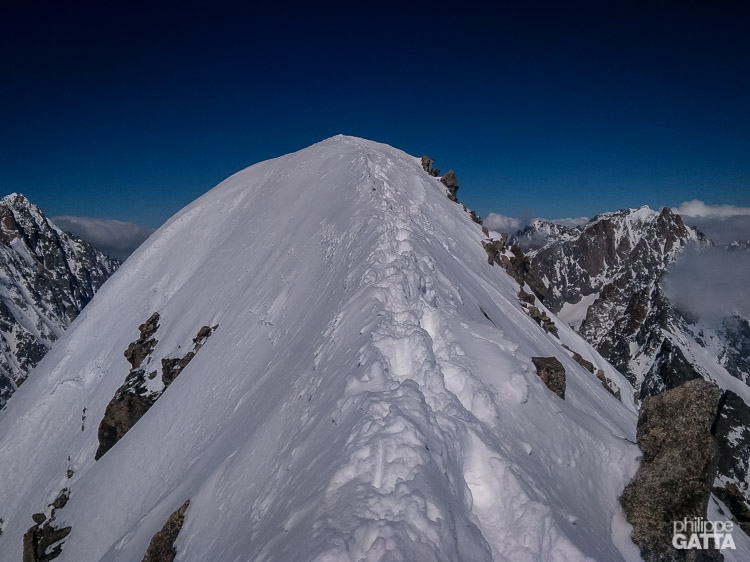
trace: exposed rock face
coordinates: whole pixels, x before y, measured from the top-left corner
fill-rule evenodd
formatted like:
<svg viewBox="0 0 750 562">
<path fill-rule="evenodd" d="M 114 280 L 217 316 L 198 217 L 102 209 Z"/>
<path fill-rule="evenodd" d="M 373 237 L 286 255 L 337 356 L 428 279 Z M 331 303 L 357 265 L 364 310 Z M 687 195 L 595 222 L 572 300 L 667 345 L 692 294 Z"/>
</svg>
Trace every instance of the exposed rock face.
<svg viewBox="0 0 750 562">
<path fill-rule="evenodd" d="M 532 357 L 531 359 L 535 366 L 538 375 L 549 389 L 564 400 L 566 388 L 566 374 L 563 366 L 557 358 L 553 357 Z"/>
<path fill-rule="evenodd" d="M 535 275 L 531 269 L 531 262 L 520 247 L 516 245 L 512 246 L 509 252 L 506 245 L 507 235 L 504 232 L 499 240 L 489 239 L 482 242 L 483 247 L 487 253 L 488 259 L 488 263 L 492 265 L 496 264 L 505 269 L 522 287 L 525 283 L 531 288 L 534 293 L 540 296 L 546 292 L 546 287 Z"/>
<path fill-rule="evenodd" d="M 734 392 L 727 390 L 722 393 L 719 414 L 714 425 L 714 431 L 719 450 L 718 470 L 719 474 L 718 484 L 713 491 L 727 506 L 746 534 L 750 535 L 750 510 L 748 476 L 750 469 L 750 407 Z"/>
<path fill-rule="evenodd" d="M 177 553 L 174 544 L 184 523 L 185 513 L 191 501 L 187 500 L 179 509 L 172 513 L 165 524 L 160 531 L 153 536 L 142 562 L 173 562 Z"/>
<path fill-rule="evenodd" d="M 30 528 L 24 536 L 23 543 L 23 562 L 47 562 L 56 558 L 62 553 L 62 544 L 57 544 L 71 532 L 72 528 L 68 527 L 58 529 L 49 523 L 42 525 L 36 525 Z"/>
<path fill-rule="evenodd" d="M 647 396 L 654 395 L 679 386 L 692 379 L 702 378 L 691 363 L 687 361 L 679 347 L 672 344 L 669 339 L 665 338 L 656 356 L 654 363 L 641 384 L 640 397 L 641 401 Z"/>
<path fill-rule="evenodd" d="M 718 447 L 711 431 L 719 405 L 720 392 L 718 386 L 698 378 L 657 395 L 647 397 L 641 408 L 638 424 L 637 439 L 643 455 L 638 472 L 622 494 L 621 503 L 629 522 L 633 527 L 632 538 L 646 561 L 669 560 L 722 560 L 723 556 L 716 550 L 679 550 L 672 547 L 673 522 L 696 517 L 706 518 L 709 498 L 717 470 L 717 457 Z"/>
<path fill-rule="evenodd" d="M 21 195 L 13 194 L 0 200 L 0 275 L 4 280 L 0 290 L 0 408 L 35 366 L 117 267 L 118 263 L 78 238 L 63 232 L 47 219 L 41 210 Z"/>
<path fill-rule="evenodd" d="M 457 203 L 457 192 L 459 188 L 458 181 L 456 176 L 454 172 L 451 170 L 442 176 L 440 181 L 446 186 L 448 194 L 449 199 Z"/>
<path fill-rule="evenodd" d="M 579 304 L 583 298 L 591 299 L 583 321 L 578 328 L 582 335 L 638 388 L 661 346 L 665 336 L 677 319 L 676 312 L 658 284 L 668 267 L 688 243 L 707 244 L 705 237 L 699 232 L 684 225 L 680 216 L 665 208 L 659 212 L 644 207 L 599 215 L 586 224 L 574 229 L 562 227 L 549 228 L 547 224 L 537 221 L 514 238 L 514 242 L 527 244 L 533 276 L 545 281 L 543 300 L 546 306 L 555 313 L 560 312 L 565 304 Z M 532 244 L 535 239 L 542 242 L 541 248 Z"/>
<path fill-rule="evenodd" d="M 152 363 L 153 355 L 158 342 L 155 337 L 159 328 L 160 315 L 155 313 L 144 323 L 139 326 L 140 337 L 130 344 L 124 354 L 132 367 L 123 385 L 119 388 L 107 407 L 98 429 L 99 446 L 95 455 L 95 460 L 99 459 L 117 443 L 146 413 L 195 356 L 216 327 L 203 326 L 192 341 L 193 349 L 181 357 L 165 357 L 161 358 L 162 374 L 160 382 L 156 381 L 157 369 L 148 371 L 148 365 Z"/>
</svg>

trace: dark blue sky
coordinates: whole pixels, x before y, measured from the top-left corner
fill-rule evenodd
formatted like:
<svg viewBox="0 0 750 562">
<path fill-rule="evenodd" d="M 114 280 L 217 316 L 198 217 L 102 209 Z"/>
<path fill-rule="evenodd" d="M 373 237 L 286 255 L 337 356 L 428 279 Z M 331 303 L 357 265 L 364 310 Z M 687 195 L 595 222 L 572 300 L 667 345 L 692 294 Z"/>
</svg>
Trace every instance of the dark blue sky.
<svg viewBox="0 0 750 562">
<path fill-rule="evenodd" d="M 381 3 L 351 2 L 337 9 L 314 3 L 266 9 L 185 2 L 137 3 L 34 3 L 26 13 L 7 13 L 0 24 L 0 112 L 0 183 L 4 192 L 21 191 L 51 215 L 67 214 L 120 219 L 155 226 L 230 174 L 253 163 L 299 149 L 340 132 L 388 143 L 415 155 L 430 154 L 442 170 L 455 169 L 461 183 L 460 199 L 483 215 L 489 212 L 561 218 L 647 204 L 655 208 L 697 198 L 711 204 L 750 205 L 750 12 L 739 3 L 707 3 L 565 2 L 493 7 L 466 3 L 406 8 Z"/>
</svg>

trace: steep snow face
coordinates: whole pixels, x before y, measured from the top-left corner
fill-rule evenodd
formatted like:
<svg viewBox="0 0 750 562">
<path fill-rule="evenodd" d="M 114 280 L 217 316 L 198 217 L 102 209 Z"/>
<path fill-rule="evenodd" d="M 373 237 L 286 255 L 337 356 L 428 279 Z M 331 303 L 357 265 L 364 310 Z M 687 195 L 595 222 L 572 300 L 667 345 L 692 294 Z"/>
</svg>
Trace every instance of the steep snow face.
<svg viewBox="0 0 750 562">
<path fill-rule="evenodd" d="M 176 545 L 178 560 L 616 560 L 634 556 L 617 498 L 636 468 L 635 409 L 624 379 L 572 330 L 558 322 L 560 340 L 540 329 L 517 300 L 518 286 L 502 269 L 488 265 L 479 226 L 446 196 L 445 187 L 421 169 L 420 160 L 388 146 L 339 135 L 299 152 L 252 166 L 226 180 L 172 218 L 111 278 L 0 415 L 0 518 L 4 519 L 0 559 L 20 560 L 23 533 L 32 526 L 31 514 L 45 511 L 64 486 L 71 499 L 54 513 L 56 528 L 70 527 L 59 561 L 138 561 L 171 513 L 190 500 Z M 122 354 L 139 336 L 138 327 L 158 311 L 158 327 L 144 352 L 145 385 L 159 385 L 162 360 L 185 355 L 203 325 L 217 328 L 145 415 L 97 462 L 97 429 L 107 406 L 132 367 Z M 536 374 L 531 357 L 557 356 L 568 376 L 565 401 L 549 391 Z M 559 344 L 578 352 L 623 390 L 620 403 Z"/>
<path fill-rule="evenodd" d="M 60 230 L 46 218 L 42 211 L 23 196 L 15 193 L 0 199 L 0 335 L 0 410 L 11 394 L 40 360 L 55 341 L 91 299 L 94 293 L 115 270 L 117 263 L 94 249 L 91 245 Z"/>
</svg>

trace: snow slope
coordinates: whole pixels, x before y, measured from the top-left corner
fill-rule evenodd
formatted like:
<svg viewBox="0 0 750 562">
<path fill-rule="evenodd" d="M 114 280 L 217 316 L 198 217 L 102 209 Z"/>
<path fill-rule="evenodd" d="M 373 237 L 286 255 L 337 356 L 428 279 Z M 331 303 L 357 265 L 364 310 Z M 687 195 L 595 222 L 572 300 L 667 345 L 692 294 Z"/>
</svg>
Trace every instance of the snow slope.
<svg viewBox="0 0 750 562">
<path fill-rule="evenodd" d="M 501 268 L 488 266 L 479 225 L 445 195 L 445 187 L 422 170 L 419 160 L 389 146 L 339 135 L 293 154 L 257 164 L 231 177 L 181 211 L 140 247 L 105 285 L 0 414 L 0 516 L 3 520 L 0 560 L 20 560 L 23 534 L 32 524 L 31 513 L 45 511 L 63 486 L 70 489 L 70 502 L 56 513 L 56 526 L 72 526 L 58 561 L 140 561 L 152 536 L 187 498 L 191 501 L 177 544 L 177 561 L 418 560 L 617 560 L 636 556 L 616 499 L 636 469 L 635 412 L 626 381 L 564 323 L 558 322 L 561 341 L 600 367 L 624 391 L 622 404 L 527 315 L 517 299 L 518 286 Z M 147 414 L 100 460 L 94 461 L 99 420 L 131 367 L 122 354 L 154 311 L 161 315 L 150 369 L 187 348 L 202 325 L 219 327 Z M 548 390 L 535 373 L 532 356 L 557 356 L 568 374 L 565 401 Z"/>
</svg>

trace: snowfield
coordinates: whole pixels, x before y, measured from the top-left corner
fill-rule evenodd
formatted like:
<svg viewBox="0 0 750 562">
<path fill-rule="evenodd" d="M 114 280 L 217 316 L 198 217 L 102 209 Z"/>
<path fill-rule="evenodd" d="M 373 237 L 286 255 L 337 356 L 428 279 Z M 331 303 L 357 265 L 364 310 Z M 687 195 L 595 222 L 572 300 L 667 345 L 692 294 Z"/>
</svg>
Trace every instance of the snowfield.
<svg viewBox="0 0 750 562">
<path fill-rule="evenodd" d="M 177 214 L 144 244 L 105 285 L 0 414 L 0 519 L 0 560 L 21 560 L 23 534 L 33 525 L 31 514 L 45 511 L 64 486 L 70 489 L 70 502 L 56 511 L 55 526 L 72 526 L 58 561 L 141 561 L 152 537 L 187 499 L 191 501 L 176 545 L 178 561 L 345 561 L 638 560 L 617 498 L 637 468 L 636 412 L 629 383 L 562 321 L 557 321 L 560 340 L 545 332 L 526 313 L 517 298 L 519 287 L 503 269 L 488 265 L 480 228 L 462 208 L 445 197 L 445 186 L 422 170 L 418 159 L 386 145 L 339 135 L 301 151 L 253 166 L 232 176 Z M 159 370 L 162 358 L 182 354 L 203 325 L 219 326 L 192 360 L 140 421 L 103 458 L 94 462 L 99 421 L 131 367 L 122 354 L 138 336 L 138 327 L 156 311 L 161 318 L 149 369 Z M 568 375 L 565 401 L 551 392 L 534 372 L 533 356 L 557 356 Z M 601 369 L 623 393 L 620 403 L 563 348 L 562 342 Z"/>
</svg>

